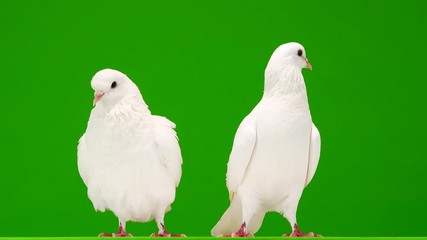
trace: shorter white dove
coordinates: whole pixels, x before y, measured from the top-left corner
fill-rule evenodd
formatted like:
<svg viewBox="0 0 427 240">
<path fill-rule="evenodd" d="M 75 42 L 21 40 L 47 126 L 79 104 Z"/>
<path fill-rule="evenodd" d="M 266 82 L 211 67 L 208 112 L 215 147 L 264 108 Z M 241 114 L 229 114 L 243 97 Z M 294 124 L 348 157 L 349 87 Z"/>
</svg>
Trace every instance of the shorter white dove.
<svg viewBox="0 0 427 240">
<path fill-rule="evenodd" d="M 78 148 L 78 166 L 79 172 L 88 190 L 88 195 L 95 209 L 99 211 L 111 210 L 118 217 L 119 225 L 117 233 L 110 234 L 101 232 L 100 236 L 106 237 L 131 236 L 126 230 L 126 222 L 131 221 L 139 222 L 156 221 L 159 231 L 151 236 L 185 236 L 180 234 L 172 235 L 166 230 L 164 222 L 164 215 L 171 209 L 171 205 L 175 198 L 175 192 L 181 177 L 182 157 L 175 130 L 175 124 L 164 117 L 152 115 L 137 86 L 124 74 L 118 71 L 110 69 L 105 69 L 96 73 L 92 79 L 91 86 L 95 92 L 94 107 L 91 113 L 86 131 L 79 141 Z"/>
</svg>

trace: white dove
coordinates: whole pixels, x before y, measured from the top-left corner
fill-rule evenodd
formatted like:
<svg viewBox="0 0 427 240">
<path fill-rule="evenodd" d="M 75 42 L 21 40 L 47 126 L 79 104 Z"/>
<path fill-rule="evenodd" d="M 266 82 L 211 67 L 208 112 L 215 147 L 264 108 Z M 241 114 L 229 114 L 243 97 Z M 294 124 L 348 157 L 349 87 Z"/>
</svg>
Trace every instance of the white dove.
<svg viewBox="0 0 427 240">
<path fill-rule="evenodd" d="M 311 118 L 305 84 L 302 74 L 302 68 L 312 69 L 306 55 L 304 47 L 297 43 L 287 43 L 278 47 L 271 57 L 265 71 L 265 89 L 262 99 L 247 117 L 241 123 L 235 136 L 232 150 L 229 159 L 226 180 L 231 203 L 229 207 L 211 232 L 212 236 L 235 237 L 243 237 L 252 236 L 259 230 L 266 212 L 273 211 L 281 213 L 289 222 L 293 230 L 292 233 L 283 236 L 318 236 L 312 233 L 303 234 L 298 227 L 296 219 L 296 214 L 298 203 L 304 188 L 311 180 L 316 170 L 320 155 L 320 135 Z"/>
<path fill-rule="evenodd" d="M 105 69 L 96 73 L 92 79 L 91 85 L 95 92 L 94 107 L 91 113 L 86 131 L 79 141 L 78 148 L 78 166 L 79 172 L 88 190 L 88 195 L 95 209 L 99 211 L 111 210 L 119 219 L 119 227 L 117 233 L 109 234 L 101 232 L 100 236 L 110 237 L 121 236 L 132 236 L 125 231 L 126 221 L 146 222 L 155 219 L 159 230 L 158 234 L 153 232 L 152 236 L 182 236 L 168 234 L 164 224 L 164 214 L 170 210 L 170 206 L 175 198 L 175 191 L 180 181 L 182 160 L 181 153 L 175 130 L 175 124 L 164 117 L 152 115 L 143 99 L 137 86 L 124 74 L 118 71 L 110 69 Z"/>
</svg>

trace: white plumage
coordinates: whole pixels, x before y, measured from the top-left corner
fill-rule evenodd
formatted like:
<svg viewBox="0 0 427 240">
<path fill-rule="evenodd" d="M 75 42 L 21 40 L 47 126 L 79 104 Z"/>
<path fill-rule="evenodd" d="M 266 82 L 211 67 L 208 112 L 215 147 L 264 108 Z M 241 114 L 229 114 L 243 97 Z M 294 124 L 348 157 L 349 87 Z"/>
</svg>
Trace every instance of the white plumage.
<svg viewBox="0 0 427 240">
<path fill-rule="evenodd" d="M 317 236 L 313 233 L 302 234 L 296 224 L 296 214 L 298 203 L 304 188 L 311 180 L 316 170 L 320 155 L 320 134 L 312 122 L 304 80 L 301 71 L 304 67 L 312 69 L 306 57 L 304 47 L 297 43 L 288 43 L 280 46 L 273 54 L 267 66 L 265 73 L 265 86 L 263 98 L 247 117 L 241 123 L 236 133 L 228 164 L 227 175 L 227 185 L 230 196 L 230 206 L 210 233 L 214 236 L 250 236 L 259 230 L 266 212 L 275 211 L 280 213 L 287 218 L 293 229 L 292 236 Z"/>
<path fill-rule="evenodd" d="M 176 125 L 164 117 L 152 115 L 144 101 L 137 86 L 125 75 L 118 71 L 110 69 L 104 69 L 95 74 L 91 82 L 91 86 L 95 91 L 94 107 L 91 113 L 86 131 L 79 141 L 78 150 L 78 168 L 81 176 L 88 189 L 88 195 L 95 209 L 99 211 L 111 210 L 119 219 L 119 231 L 111 236 L 128 236 L 125 230 L 126 221 L 146 222 L 155 219 L 159 228 L 159 235 L 169 235 L 164 226 L 163 218 L 165 213 L 170 210 L 170 206 L 175 198 L 175 191 L 180 181 L 182 160 L 180 149 L 174 129 Z M 112 234 L 101 234 L 106 237 Z"/>
</svg>

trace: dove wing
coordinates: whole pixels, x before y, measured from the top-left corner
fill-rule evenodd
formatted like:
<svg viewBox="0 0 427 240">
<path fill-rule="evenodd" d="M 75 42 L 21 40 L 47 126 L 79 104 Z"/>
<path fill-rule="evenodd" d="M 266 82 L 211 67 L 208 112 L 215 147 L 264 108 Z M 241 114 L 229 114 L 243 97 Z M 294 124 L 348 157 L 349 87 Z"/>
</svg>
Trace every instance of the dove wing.
<svg viewBox="0 0 427 240">
<path fill-rule="evenodd" d="M 82 136 L 79 140 L 77 149 L 78 159 L 78 170 L 82 179 L 86 186 L 88 185 L 88 176 L 87 171 L 88 169 L 82 164 L 81 159 L 87 156 L 86 155 L 87 149 L 86 151 L 85 137 L 86 133 L 82 135 Z"/>
<path fill-rule="evenodd" d="M 312 179 L 316 171 L 319 161 L 320 157 L 320 153 L 321 143 L 320 134 L 318 130 L 314 124 L 312 124 L 312 128 L 310 141 L 309 154 L 309 158 L 306 182 L 305 186 L 307 186 Z"/>
<path fill-rule="evenodd" d="M 230 200 L 232 200 L 237 189 L 241 183 L 244 177 L 246 170 L 249 165 L 256 143 L 256 139 L 257 135 L 256 130 L 256 123 L 252 116 L 248 115 L 242 122 L 239 127 L 236 134 L 234 139 L 233 146 L 229 159 L 226 180 L 230 196 Z"/>
<path fill-rule="evenodd" d="M 178 143 L 178 139 L 175 130 L 175 124 L 166 118 L 158 116 L 154 116 L 155 120 L 158 124 L 155 130 L 153 137 L 157 148 L 160 155 L 160 160 L 162 164 L 172 176 L 175 182 L 176 186 L 178 186 L 181 178 L 182 170 L 181 168 L 182 164 L 182 157 L 180 147 Z"/>
</svg>

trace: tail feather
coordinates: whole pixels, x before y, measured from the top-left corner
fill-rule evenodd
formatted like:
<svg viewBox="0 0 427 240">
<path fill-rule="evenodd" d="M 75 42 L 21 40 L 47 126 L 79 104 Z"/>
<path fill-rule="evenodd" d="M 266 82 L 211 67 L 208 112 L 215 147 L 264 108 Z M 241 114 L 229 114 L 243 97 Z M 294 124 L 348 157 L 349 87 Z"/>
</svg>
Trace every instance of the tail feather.
<svg viewBox="0 0 427 240">
<path fill-rule="evenodd" d="M 243 222 L 242 215 L 242 206 L 240 198 L 237 193 L 229 207 L 222 216 L 218 223 L 214 227 L 211 231 L 211 235 L 215 237 L 219 236 L 223 234 L 228 234 L 235 233 L 240 227 Z M 254 234 L 258 231 L 262 224 L 266 212 L 257 212 L 252 218 L 247 226 L 248 233 Z"/>
<path fill-rule="evenodd" d="M 211 235 L 215 237 L 216 237 L 222 234 L 230 234 L 236 232 L 239 228 L 242 222 L 242 213 L 241 208 L 242 210 L 240 198 L 237 196 L 235 196 L 231 203 L 229 207 L 222 216 L 218 223 L 217 223 L 211 231 Z"/>
<path fill-rule="evenodd" d="M 265 214 L 265 212 L 258 212 L 253 216 L 248 225 L 247 228 L 248 233 L 255 234 L 260 228 L 262 224 Z"/>
</svg>

